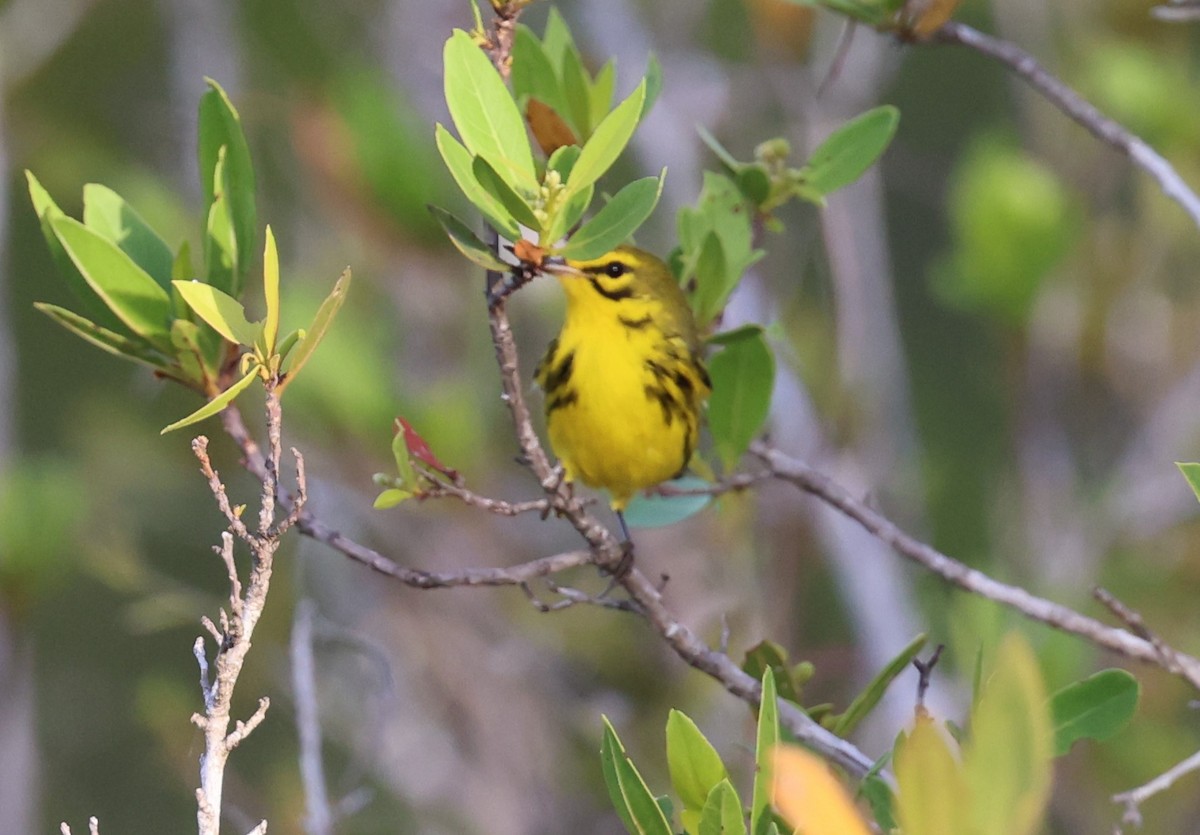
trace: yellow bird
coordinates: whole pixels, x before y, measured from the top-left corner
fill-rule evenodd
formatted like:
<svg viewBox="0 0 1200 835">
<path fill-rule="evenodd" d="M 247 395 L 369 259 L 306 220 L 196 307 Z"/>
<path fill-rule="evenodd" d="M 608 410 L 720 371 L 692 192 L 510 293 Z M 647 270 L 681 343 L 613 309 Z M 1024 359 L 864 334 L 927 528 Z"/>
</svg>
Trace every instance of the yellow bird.
<svg viewBox="0 0 1200 835">
<path fill-rule="evenodd" d="M 622 246 L 598 259 L 546 265 L 545 270 L 557 276 L 567 298 L 565 322 L 557 338 L 551 342 L 534 376 L 545 394 L 545 410 L 550 443 L 565 469 L 565 478 L 607 490 L 628 541 L 623 511 L 635 493 L 682 474 L 697 445 L 703 405 L 712 388 L 700 355 L 701 344 L 688 302 L 668 266 L 652 254 L 631 246 Z"/>
</svg>

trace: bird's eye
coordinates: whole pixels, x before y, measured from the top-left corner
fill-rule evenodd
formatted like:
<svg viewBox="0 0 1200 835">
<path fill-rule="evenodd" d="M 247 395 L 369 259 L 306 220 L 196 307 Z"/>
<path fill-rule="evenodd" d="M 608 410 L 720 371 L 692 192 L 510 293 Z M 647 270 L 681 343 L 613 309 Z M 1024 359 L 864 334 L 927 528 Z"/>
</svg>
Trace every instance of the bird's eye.
<svg viewBox="0 0 1200 835">
<path fill-rule="evenodd" d="M 612 261 L 606 265 L 605 270 L 606 275 L 612 278 L 617 278 L 623 275 L 626 271 L 626 266 L 622 263 L 618 261 Z"/>
</svg>

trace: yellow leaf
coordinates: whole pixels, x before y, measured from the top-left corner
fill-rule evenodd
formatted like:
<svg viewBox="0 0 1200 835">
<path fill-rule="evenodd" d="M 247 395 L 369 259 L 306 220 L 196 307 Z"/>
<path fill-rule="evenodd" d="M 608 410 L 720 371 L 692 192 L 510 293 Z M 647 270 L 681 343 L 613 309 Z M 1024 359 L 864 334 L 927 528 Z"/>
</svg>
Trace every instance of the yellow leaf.
<svg viewBox="0 0 1200 835">
<path fill-rule="evenodd" d="M 806 835 L 869 835 L 869 830 L 845 789 L 822 760 L 800 748 L 791 746 L 777 746 L 772 753 L 772 802 L 789 824 Z"/>
<path fill-rule="evenodd" d="M 971 723 L 971 737 L 964 756 L 964 771 L 971 793 L 973 830 L 981 835 L 1031 835 L 1039 830 L 1049 798 L 1051 785 L 1052 727 L 1044 685 L 1032 650 L 1019 634 L 1013 633 L 1006 637 L 999 648 L 994 672 L 984 686 Z"/>
<path fill-rule="evenodd" d="M 914 728 L 897 752 L 895 760 L 895 772 L 899 790 L 896 805 L 898 818 L 905 835 L 964 835 L 969 832 L 970 800 L 965 776 L 945 733 L 928 714 L 922 711 L 918 715 Z"/>
<path fill-rule="evenodd" d="M 279 262 L 275 239 L 270 226 L 268 224 L 265 235 L 266 239 L 264 254 L 264 290 L 266 313 L 263 332 L 265 352 L 269 355 L 275 353 L 280 321 L 280 289 Z"/>
</svg>

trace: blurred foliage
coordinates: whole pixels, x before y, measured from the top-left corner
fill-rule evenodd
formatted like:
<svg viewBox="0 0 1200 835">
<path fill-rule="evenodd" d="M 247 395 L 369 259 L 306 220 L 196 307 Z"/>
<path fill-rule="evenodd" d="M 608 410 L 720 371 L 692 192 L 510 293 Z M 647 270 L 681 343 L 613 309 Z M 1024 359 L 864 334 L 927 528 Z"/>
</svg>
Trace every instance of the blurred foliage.
<svg viewBox="0 0 1200 835">
<path fill-rule="evenodd" d="M 444 460 L 485 491 L 522 499 L 537 492 L 516 464 L 483 314 L 481 278 L 446 244 L 424 207 L 433 201 L 465 216 L 468 206 L 443 172 L 430 124 L 441 120 L 441 45 L 452 27 L 469 27 L 469 9 L 370 0 L 337 9 L 307 0 L 255 0 L 197 23 L 165 4 L 100 0 L 79 16 L 13 15 L 27 0 L 0 3 L 6 201 L 2 343 L 15 345 L 18 372 L 1 400 L 15 433 L 0 444 L 0 636 L 34 653 L 43 830 L 98 814 L 106 832 L 172 832 L 191 819 L 198 739 L 186 719 L 199 698 L 190 652 L 199 614 L 219 607 L 225 573 L 209 550 L 221 526 L 184 440 L 155 434 L 198 401 L 86 346 L 32 310 L 34 300 L 70 306 L 26 197 L 23 170 L 33 170 L 67 215 L 81 217 L 83 184 L 99 181 L 125 197 L 171 246 L 186 239 L 200 265 L 202 219 L 192 122 L 205 73 L 219 75 L 245 120 L 263 220 L 278 231 L 286 322 L 310 316 L 346 264 L 355 267 L 355 290 L 288 401 L 286 439 L 308 453 L 316 507 L 340 528 L 409 564 L 432 568 L 506 563 L 576 545 L 569 533 L 531 519 L 497 520 L 451 506 L 412 505 L 385 517 L 370 512 L 370 473 L 388 465 L 391 418 L 404 414 Z M 1169 461 L 1197 459 L 1193 409 L 1167 410 L 1169 393 L 1182 397 L 1200 349 L 1200 297 L 1194 281 L 1200 238 L 1176 206 L 1110 150 L 1039 103 L 995 65 L 962 49 L 895 46 L 860 29 L 849 53 L 888 56 L 880 98 L 904 117 L 881 171 L 889 253 L 918 451 L 878 475 L 878 499 L 952 555 L 1081 607 L 1089 585 L 1111 587 L 1171 641 L 1199 631 L 1200 537 L 1191 497 Z M 617 832 L 595 765 L 601 711 L 612 717 L 652 785 L 667 785 L 668 762 L 653 750 L 668 705 L 685 709 L 726 757 L 733 783 L 749 773 L 745 710 L 648 641 L 640 624 L 596 609 L 537 616 L 518 594 L 484 591 L 424 594 L 399 590 L 325 550 L 301 543 L 288 554 L 242 690 L 248 712 L 257 693 L 284 693 L 290 593 L 317 596 L 328 621 L 320 652 L 322 696 L 334 706 L 326 752 L 338 797 L 366 786 L 371 802 L 345 823 L 349 832 Z M 770 498 L 644 534 L 653 569 L 672 574 L 668 592 L 714 643 L 727 613 L 734 650 L 768 637 L 815 664 L 805 699 L 849 705 L 863 676 L 862 657 L 812 521 Z M 827 75 L 841 23 L 824 11 L 771 0 L 718 0 L 698 19 L 692 4 L 635 4 L 637 30 L 663 58 L 662 115 L 687 131 L 696 119 L 743 159 L 764 139 L 784 134 L 804 159 L 816 148 L 798 89 Z M 1025 42 L 1049 67 L 1167 154 L 1189 182 L 1200 183 L 1200 117 L 1190 103 L 1200 75 L 1194 31 L 1150 21 L 1144 7 L 1110 3 L 1067 8 L 1002 34 Z M 814 207 L 787 205 L 755 268 L 780 329 L 766 332 L 782 372 L 799 375 L 830 437 L 854 448 L 863 426 L 861 395 L 843 382 L 843 287 L 827 261 Z M 1198 748 L 1182 684 L 1141 669 L 1142 703 L 1131 725 L 1103 745 L 1080 741 L 1061 764 L 1048 832 L 1106 831 L 1118 813 L 1106 800 Z M 295 738 L 285 697 L 236 759 L 231 801 L 248 814 L 272 817 L 272 831 L 301 832 Z M 988 659 L 1014 617 L 922 579 L 919 594 L 932 639 L 952 645 L 943 671 L 968 687 L 981 646 Z M 1075 640 L 1030 629 L 1047 691 L 1058 691 L 1094 671 L 1097 653 Z M 555 295 L 530 286 L 513 310 L 523 357 L 536 357 L 558 321 Z M 578 2 L 560 4 L 589 75 L 607 61 L 594 28 L 626 25 Z M 1187 792 L 1164 794 L 1149 812 L 1156 831 L 1185 831 L 1193 817 Z M 240 501 L 256 495 L 227 443 L 214 436 L 213 453 Z M 676 245 L 669 212 L 660 207 L 638 240 L 664 254 Z M 679 190 L 670 209 L 701 195 L 703 175 L 671 162 Z M 1164 476 L 1150 498 L 1125 492 L 1141 463 Z M 370 677 L 344 659 L 358 645 L 392 675 Z M 1139 455 L 1131 441 L 1175 425 L 1168 447 Z M 627 96 L 645 55 L 620 65 L 613 101 Z M 989 6 L 970 2 L 955 17 L 990 27 Z M 831 74 L 825 96 L 850 95 L 856 76 Z M 638 145 L 617 169 L 652 177 Z M 544 33 L 547 4 L 534 4 L 522 21 Z M 248 274 L 249 298 L 260 297 L 258 245 Z M 874 105 L 856 101 L 838 121 Z"/>
</svg>

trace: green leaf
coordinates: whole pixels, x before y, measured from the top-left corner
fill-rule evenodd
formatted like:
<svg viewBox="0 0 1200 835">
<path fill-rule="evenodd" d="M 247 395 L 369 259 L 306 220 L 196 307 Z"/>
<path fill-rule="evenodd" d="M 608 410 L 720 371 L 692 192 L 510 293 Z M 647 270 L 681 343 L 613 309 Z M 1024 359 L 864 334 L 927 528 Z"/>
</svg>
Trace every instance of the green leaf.
<svg viewBox="0 0 1200 835">
<path fill-rule="evenodd" d="M 540 232 L 541 224 L 524 198 L 515 192 L 509 183 L 504 180 L 490 163 L 482 156 L 476 156 L 472 164 L 472 171 L 476 180 L 488 194 L 495 198 L 518 223 Z"/>
<path fill-rule="evenodd" d="M 647 69 L 645 75 L 646 92 L 639 115 L 639 122 L 649 112 L 656 102 L 661 92 L 663 83 L 663 75 L 661 65 L 655 54 L 651 52 L 648 57 Z"/>
<path fill-rule="evenodd" d="M 1200 501 L 1200 463 L 1190 463 L 1176 462 L 1176 465 L 1196 496 Z"/>
<path fill-rule="evenodd" d="M 709 232 L 705 237 L 696 259 L 694 268 L 695 286 L 692 302 L 695 314 L 697 325 L 702 328 L 709 324 L 722 310 L 729 296 L 740 279 L 740 274 L 730 270 L 720 236 L 715 232 Z"/>
<path fill-rule="evenodd" d="M 516 31 L 512 53 L 511 83 L 514 95 L 519 99 L 526 97 L 537 98 L 559 113 L 565 112 L 564 99 L 558 73 L 538 38 L 527 26 L 519 24 Z"/>
<path fill-rule="evenodd" d="M 838 737 L 847 738 L 861 722 L 879 702 L 892 682 L 902 673 L 906 671 L 924 646 L 927 640 L 925 634 L 920 634 L 880 671 L 839 717 L 831 729 Z"/>
<path fill-rule="evenodd" d="M 547 163 L 547 168 L 558 172 L 562 182 L 566 182 L 575 163 L 579 158 L 580 148 L 576 145 L 566 145 L 558 148 L 550 157 Z"/>
<path fill-rule="evenodd" d="M 397 470 L 399 483 L 404 489 L 414 488 L 418 484 L 410 453 L 405 432 L 397 425 L 392 441 L 391 448 Z"/>
<path fill-rule="evenodd" d="M 171 330 L 171 337 L 176 359 L 182 372 L 188 383 L 198 390 L 206 393 L 211 390 L 210 381 L 216 380 L 217 374 L 216 364 L 211 362 L 204 345 L 204 335 L 213 335 L 212 330 L 186 318 L 177 318 L 172 321 Z M 226 344 L 221 340 L 221 346 Z"/>
<path fill-rule="evenodd" d="M 602 717 L 604 730 L 601 753 L 602 768 L 610 798 L 627 831 L 633 835 L 672 835 L 671 827 L 660 806 L 629 758 L 607 717 Z"/>
<path fill-rule="evenodd" d="M 168 245 L 137 213 L 124 199 L 113 190 L 98 184 L 86 184 L 83 190 L 83 224 L 114 243 L 157 282 L 163 289 L 168 289 L 174 257 Z"/>
<path fill-rule="evenodd" d="M 393 488 L 384 491 L 379 494 L 374 501 L 373 508 L 380 510 L 389 509 L 400 504 L 414 495 L 412 492 L 397 488 Z"/>
<path fill-rule="evenodd" d="M 51 304 L 39 302 L 34 303 L 34 307 L 48 316 L 62 326 L 94 345 L 112 354 L 136 361 L 158 370 L 167 369 L 167 361 L 142 340 L 134 340 L 105 328 L 73 312 Z"/>
<path fill-rule="evenodd" d="M 227 406 L 259 376 L 259 368 L 255 367 L 239 380 L 219 395 L 211 400 L 201 408 L 184 418 L 169 425 L 160 431 L 160 435 L 197 423 L 220 412 Z"/>
<path fill-rule="evenodd" d="M 254 174 L 249 151 L 238 114 L 225 92 L 215 80 L 206 79 L 210 89 L 202 96 L 199 109 L 198 148 L 201 182 L 209 211 L 218 197 L 228 205 L 225 211 L 235 248 L 234 267 L 228 286 L 217 285 L 233 296 L 238 298 L 252 260 L 257 224 Z"/>
<path fill-rule="evenodd" d="M 728 779 L 728 773 L 717 752 L 690 718 L 680 711 L 672 709 L 669 714 L 666 731 L 668 765 L 672 784 L 685 809 L 697 811 L 703 808 L 715 786 L 722 781 Z"/>
<path fill-rule="evenodd" d="M 278 387 L 281 392 L 296 376 L 305 363 L 309 360 L 331 325 L 333 319 L 343 304 L 351 281 L 351 272 L 348 266 L 340 276 L 331 292 L 322 303 L 304 337 L 289 355 L 283 365 L 284 378 Z"/>
<path fill-rule="evenodd" d="M 264 252 L 263 279 L 264 285 L 265 317 L 262 324 L 262 330 L 265 352 L 268 356 L 275 354 L 280 322 L 279 260 L 275 239 L 270 225 L 267 225 L 265 234 L 266 240 Z"/>
<path fill-rule="evenodd" d="M 467 259 L 487 270 L 504 273 L 512 268 L 502 260 L 485 244 L 460 220 L 442 208 L 429 204 L 428 209 L 445 231 L 451 242 Z"/>
<path fill-rule="evenodd" d="M 172 312 L 170 298 L 164 289 L 115 244 L 72 218 L 63 215 L 50 219 L 50 225 L 66 253 L 93 291 L 133 333 L 162 348 L 169 346 L 169 324 Z"/>
<path fill-rule="evenodd" d="M 1134 676 L 1122 669 L 1108 669 L 1066 686 L 1051 696 L 1050 705 L 1055 737 L 1055 755 L 1060 756 L 1068 752 L 1077 739 L 1091 739 L 1102 741 L 1114 735 L 1128 723 L 1136 709 L 1141 688 Z"/>
<path fill-rule="evenodd" d="M 585 143 L 567 181 L 567 192 L 575 195 L 586 187 L 595 183 L 613 164 L 627 145 L 637 125 L 646 90 L 646 84 L 644 80 L 634 92 L 605 117 Z"/>
<path fill-rule="evenodd" d="M 561 68 L 566 50 L 575 48 L 574 39 L 564 19 L 556 6 L 551 6 L 544 31 L 542 42 L 545 53 L 555 69 L 556 74 L 561 75 Z"/>
<path fill-rule="evenodd" d="M 507 181 L 529 192 L 537 187 L 531 149 L 524 121 L 508 89 L 489 59 L 466 32 L 456 29 L 444 47 L 445 97 L 452 118 L 464 145 L 474 155 L 484 157 L 501 171 Z"/>
<path fill-rule="evenodd" d="M 248 321 L 242 304 L 219 289 L 197 281 L 174 281 L 173 285 L 194 312 L 228 341 L 248 347 L 253 346 L 263 331 L 262 323 Z"/>
<path fill-rule="evenodd" d="M 577 49 L 573 45 L 563 52 L 560 74 L 567 113 L 578 137 L 589 137 L 593 125 L 591 117 L 590 82 Z M 608 112 L 606 108 L 601 117 Z"/>
<path fill-rule="evenodd" d="M 710 792 L 701 811 L 697 835 L 746 835 L 746 826 L 740 800 L 735 789 L 728 779 L 723 779 Z"/>
<path fill-rule="evenodd" d="M 204 253 L 207 283 L 233 296 L 239 295 L 241 283 L 239 279 L 243 266 L 239 259 L 239 247 L 233 220 L 231 205 L 226 189 L 222 186 L 217 190 L 215 198 L 210 205 L 205 228 Z M 226 179 L 226 150 L 223 146 L 218 152 L 214 177 L 223 183 Z"/>
<path fill-rule="evenodd" d="M 588 260 L 599 257 L 627 239 L 652 213 L 660 197 L 666 169 L 657 177 L 647 177 L 636 180 L 623 187 L 594 217 L 579 228 L 560 253 L 565 257 L 580 260 Z"/>
<path fill-rule="evenodd" d="M 717 450 L 726 468 L 732 468 L 758 433 L 768 416 L 774 380 L 774 360 L 761 326 L 751 325 L 725 335 L 725 348 L 709 360 L 708 369 L 713 385 L 708 414 L 709 424 Z"/>
<path fill-rule="evenodd" d="M 643 529 L 661 527 L 675 524 L 694 515 L 709 505 L 713 498 L 710 494 L 666 495 L 654 494 L 636 494 L 624 510 L 624 517 L 628 527 Z M 711 488 L 711 483 L 699 478 L 687 476 L 667 483 L 662 486 L 685 491 Z"/>
<path fill-rule="evenodd" d="M 744 165 L 736 174 L 736 180 L 739 191 L 752 203 L 756 206 L 760 206 L 765 203 L 770 196 L 771 186 L 770 178 L 764 166 L 757 163 Z"/>
<path fill-rule="evenodd" d="M 861 792 L 871 809 L 874 817 L 880 828 L 884 832 L 893 832 L 898 826 L 893 809 L 893 796 L 891 790 L 884 781 L 877 776 L 872 775 L 865 778 L 861 785 Z"/>
<path fill-rule="evenodd" d="M 812 662 L 803 661 L 795 665 L 789 665 L 788 655 L 785 649 L 776 642 L 765 639 L 746 651 L 742 666 L 744 672 L 760 680 L 768 667 L 772 670 L 778 697 L 800 705 L 803 685 L 812 677 L 814 670 Z"/>
<path fill-rule="evenodd" d="M 769 772 L 769 757 L 780 741 L 777 698 L 774 676 L 769 666 L 762 675 L 761 696 L 756 736 L 755 771 L 750 819 L 750 830 L 753 835 L 762 835 L 770 824 L 772 796 L 771 776 Z"/>
<path fill-rule="evenodd" d="M 555 214 L 549 227 L 541 239 L 543 245 L 552 245 L 560 240 L 582 217 L 592 199 L 594 187 L 589 186 L 583 190 L 569 197 Z"/>
<path fill-rule="evenodd" d="M 677 223 L 686 277 L 696 276 L 698 287 L 692 302 L 702 328 L 723 309 L 726 301 L 746 270 L 763 256 L 763 252 L 752 248 L 753 235 L 749 208 L 737 185 L 728 177 L 712 172 L 705 172 L 702 193 L 695 208 L 685 207 L 680 210 Z M 707 238 L 714 234 L 720 241 L 720 252 Z"/>
<path fill-rule="evenodd" d="M 498 200 L 491 195 L 480 185 L 473 172 L 473 158 L 470 152 L 439 123 L 435 130 L 435 141 L 445 163 L 453 178 L 469 201 L 478 209 L 493 227 L 513 240 L 521 238 L 518 224 Z"/>
<path fill-rule="evenodd" d="M 807 164 L 806 184 L 823 194 L 828 194 L 857 180 L 884 152 L 894 136 L 899 120 L 899 112 L 895 107 L 886 105 L 866 112 L 845 123 L 831 134 L 813 153 Z"/>
<path fill-rule="evenodd" d="M 616 68 L 614 59 L 609 59 L 596 75 L 589 88 L 589 125 L 598 125 L 612 107 L 612 98 L 614 93 Z"/>
<path fill-rule="evenodd" d="M 124 329 L 123 324 L 91 287 L 74 263 L 59 240 L 51 224 L 52 220 L 65 215 L 31 171 L 25 170 L 31 202 L 40 221 L 43 236 L 59 274 L 63 277 L 75 296 L 83 305 L 90 317 L 99 326 L 115 332 Z"/>
</svg>

